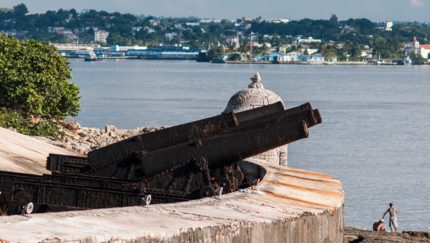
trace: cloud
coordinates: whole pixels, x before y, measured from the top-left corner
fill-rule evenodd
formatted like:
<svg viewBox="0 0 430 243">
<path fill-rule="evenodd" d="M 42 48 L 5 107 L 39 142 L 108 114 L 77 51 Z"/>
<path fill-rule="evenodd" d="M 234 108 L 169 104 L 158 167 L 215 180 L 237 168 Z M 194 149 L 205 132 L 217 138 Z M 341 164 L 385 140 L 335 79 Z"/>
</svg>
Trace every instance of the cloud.
<svg viewBox="0 0 430 243">
<path fill-rule="evenodd" d="M 425 3 L 421 0 L 408 0 L 410 1 L 410 5 L 414 7 L 424 7 L 425 5 Z"/>
</svg>

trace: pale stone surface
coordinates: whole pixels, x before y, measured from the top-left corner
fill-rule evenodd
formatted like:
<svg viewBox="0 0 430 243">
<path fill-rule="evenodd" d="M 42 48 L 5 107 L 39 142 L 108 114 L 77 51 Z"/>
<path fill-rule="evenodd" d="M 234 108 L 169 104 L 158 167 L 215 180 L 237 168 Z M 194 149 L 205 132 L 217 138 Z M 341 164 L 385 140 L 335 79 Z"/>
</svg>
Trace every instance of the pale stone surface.
<svg viewBox="0 0 430 243">
<path fill-rule="evenodd" d="M 264 106 L 276 103 L 280 101 L 283 105 L 283 102 L 280 97 L 273 92 L 265 89 L 261 83 L 261 78 L 258 72 L 252 77 L 251 76 L 252 83 L 248 85 L 248 89 L 241 90 L 231 97 L 223 113 L 226 113 L 231 111 L 236 112 L 240 112 Z M 256 158 L 267 161 L 272 164 L 278 164 L 282 165 L 287 166 L 287 150 L 288 144 L 261 154 L 254 157 Z"/>
<path fill-rule="evenodd" d="M 250 162 L 243 162 L 242 167 L 245 175 L 250 179 L 258 173 L 264 174 L 263 181 L 259 184 L 258 189 L 267 193 L 266 195 L 259 195 L 236 192 L 224 195 L 219 199 L 209 198 L 181 203 L 152 205 L 145 207 L 131 207 L 28 215 L 0 217 L 0 239 L 12 242 L 134 242 L 320 242 L 343 242 L 344 210 L 344 196 L 341 183 L 337 179 L 327 175 L 273 165 L 252 158 Z"/>
<path fill-rule="evenodd" d="M 0 170 L 5 171 L 10 171 L 24 173 L 36 174 L 51 173 L 45 169 L 46 161 L 49 153 L 69 155 L 78 155 L 78 154 L 57 146 L 46 143 L 47 138 L 35 138 L 17 133 L 0 127 Z"/>
</svg>

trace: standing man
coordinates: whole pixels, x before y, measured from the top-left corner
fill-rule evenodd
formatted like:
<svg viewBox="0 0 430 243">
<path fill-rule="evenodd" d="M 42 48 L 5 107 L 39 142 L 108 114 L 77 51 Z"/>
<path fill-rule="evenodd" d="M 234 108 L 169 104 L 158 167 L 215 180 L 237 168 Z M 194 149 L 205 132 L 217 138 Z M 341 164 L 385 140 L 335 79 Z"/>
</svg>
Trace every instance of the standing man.
<svg viewBox="0 0 430 243">
<path fill-rule="evenodd" d="M 396 213 L 400 213 L 400 210 L 396 210 L 398 209 L 394 208 L 393 203 L 390 203 L 390 207 L 385 213 L 382 218 L 384 218 L 387 213 L 391 214 L 390 215 L 389 225 L 392 233 L 393 231 L 393 225 L 395 228 L 395 232 L 397 232 L 397 228 L 398 226 L 396 217 Z"/>
</svg>

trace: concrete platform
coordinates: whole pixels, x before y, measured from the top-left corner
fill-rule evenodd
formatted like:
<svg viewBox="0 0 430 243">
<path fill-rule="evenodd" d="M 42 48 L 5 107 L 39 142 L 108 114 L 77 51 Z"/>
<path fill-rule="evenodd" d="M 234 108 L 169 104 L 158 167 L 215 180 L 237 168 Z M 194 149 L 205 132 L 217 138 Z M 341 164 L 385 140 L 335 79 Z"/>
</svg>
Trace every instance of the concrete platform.
<svg viewBox="0 0 430 243">
<path fill-rule="evenodd" d="M 17 133 L 7 129 L 0 127 L 0 170 L 5 171 L 9 171 L 23 173 L 38 174 L 51 173 L 45 169 L 46 161 L 49 153 L 69 155 L 80 156 L 79 154 L 70 151 L 45 142 L 36 138 Z"/>
<path fill-rule="evenodd" d="M 257 188 L 267 195 L 250 194 L 238 192 L 222 195 L 220 199 L 210 198 L 180 203 L 151 205 L 144 207 L 130 207 L 27 215 L 23 216 L 0 216 L 0 242 L 174 242 L 343 242 L 344 212 L 344 195 L 340 181 L 330 176 L 282 166 L 275 166 L 256 158 L 240 163 L 244 176 L 250 181 L 259 176 L 263 178 Z M 43 172 L 44 162 L 49 153 L 72 153 L 27 136 L 0 129 L 0 169 L 21 172 Z"/>
</svg>

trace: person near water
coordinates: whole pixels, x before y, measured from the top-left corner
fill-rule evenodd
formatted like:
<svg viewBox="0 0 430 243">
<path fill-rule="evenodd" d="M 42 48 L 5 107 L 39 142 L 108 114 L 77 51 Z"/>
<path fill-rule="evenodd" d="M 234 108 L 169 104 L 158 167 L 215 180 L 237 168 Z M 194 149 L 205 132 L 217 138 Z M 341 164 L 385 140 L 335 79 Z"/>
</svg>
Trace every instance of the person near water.
<svg viewBox="0 0 430 243">
<path fill-rule="evenodd" d="M 384 221 L 385 220 L 381 219 L 379 221 L 374 223 L 373 226 L 373 230 L 376 231 L 386 231 L 386 227 L 384 226 L 383 225 Z"/>
<path fill-rule="evenodd" d="M 397 228 L 398 226 L 397 222 L 396 213 L 400 213 L 400 210 L 396 210 L 398 209 L 394 208 L 393 203 L 390 203 L 390 207 L 384 214 L 382 218 L 384 218 L 387 213 L 388 213 L 390 214 L 389 225 L 392 233 L 393 231 L 393 225 L 395 228 L 395 232 L 397 232 Z"/>
</svg>

